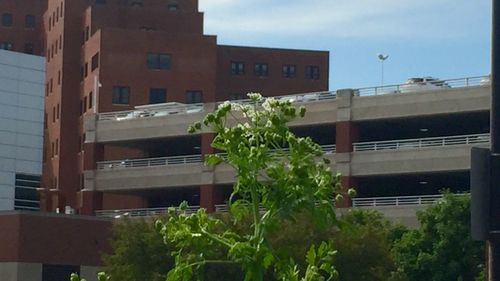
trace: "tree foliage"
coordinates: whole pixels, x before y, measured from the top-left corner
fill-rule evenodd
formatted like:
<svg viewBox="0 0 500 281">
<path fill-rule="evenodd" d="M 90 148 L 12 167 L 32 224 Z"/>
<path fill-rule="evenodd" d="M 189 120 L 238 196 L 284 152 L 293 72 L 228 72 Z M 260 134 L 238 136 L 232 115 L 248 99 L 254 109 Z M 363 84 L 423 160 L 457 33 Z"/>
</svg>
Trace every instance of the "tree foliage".
<svg viewBox="0 0 500 281">
<path fill-rule="evenodd" d="M 308 138 L 297 137 L 289 130 L 287 123 L 298 117 L 304 117 L 305 108 L 296 109 L 291 102 L 272 98 L 264 99 L 258 94 L 249 94 L 252 104 L 237 104 L 226 102 L 204 118 L 203 123 L 196 123 L 190 128 L 191 132 L 201 130 L 203 125 L 211 129 L 216 134 L 211 146 L 224 153 L 211 155 L 206 158 L 206 164 L 215 165 L 225 162 L 236 170 L 235 184 L 228 205 L 231 219 L 228 223 L 207 214 L 204 209 L 198 210 L 195 214 L 187 215 L 171 209 L 167 220 L 159 221 L 157 225 L 166 242 L 175 245 L 175 267 L 167 274 L 167 280 L 172 281 L 203 279 L 202 272 L 207 264 L 234 264 L 242 269 L 245 281 L 258 281 L 263 280 L 265 273 L 271 269 L 278 280 L 334 280 L 338 274 L 331 263 L 335 253 L 330 243 L 324 242 L 309 248 L 306 255 L 307 267 L 301 272 L 295 259 L 280 257 L 270 243 L 270 237 L 280 231 L 279 226 L 282 222 L 295 221 L 297 215 L 303 212 L 309 213 L 316 224 L 326 226 L 336 221 L 334 209 L 334 198 L 341 188 L 330 170 L 328 159 L 322 157 L 323 153 L 321 147 Z M 230 226 L 239 224 L 250 218 L 251 222 L 247 231 L 236 231 Z M 181 210 L 188 206 L 184 203 Z"/>
<path fill-rule="evenodd" d="M 393 249 L 393 253 L 398 266 L 410 281 L 424 280 L 437 281 L 473 281 L 482 269 L 484 261 L 484 248 L 482 243 L 473 241 L 470 236 L 470 195 L 464 194 L 457 195 L 445 193 L 443 199 L 417 214 L 418 218 L 421 225 L 419 229 L 409 231 L 403 235 L 401 239 L 396 242 Z"/>
<path fill-rule="evenodd" d="M 113 277 L 112 280 L 129 281 L 140 281 L 144 280 L 155 281 L 164 281 L 167 272 L 173 266 L 174 262 L 169 245 L 164 243 L 162 235 L 155 228 L 152 220 L 134 219 L 125 217 L 114 222 L 112 230 L 111 244 L 113 251 L 110 255 L 105 255 L 103 259 L 106 272 Z"/>
</svg>

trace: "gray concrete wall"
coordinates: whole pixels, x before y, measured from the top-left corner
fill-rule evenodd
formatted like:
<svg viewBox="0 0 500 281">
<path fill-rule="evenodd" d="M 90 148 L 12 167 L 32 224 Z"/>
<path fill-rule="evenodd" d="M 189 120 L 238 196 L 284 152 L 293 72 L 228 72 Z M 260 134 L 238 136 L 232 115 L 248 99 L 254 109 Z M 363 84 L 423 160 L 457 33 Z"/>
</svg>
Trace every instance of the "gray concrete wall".
<svg viewBox="0 0 500 281">
<path fill-rule="evenodd" d="M 42 264 L 36 263 L 7 262 L 2 262 L 0 265 L 0 281 L 42 281 Z"/>
</svg>

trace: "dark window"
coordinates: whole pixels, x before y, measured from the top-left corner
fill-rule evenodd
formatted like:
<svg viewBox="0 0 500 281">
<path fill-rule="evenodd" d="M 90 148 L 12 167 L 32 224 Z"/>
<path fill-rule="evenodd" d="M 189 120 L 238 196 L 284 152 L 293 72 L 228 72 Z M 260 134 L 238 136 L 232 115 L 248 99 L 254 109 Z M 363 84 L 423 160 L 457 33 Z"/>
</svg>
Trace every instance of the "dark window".
<svg viewBox="0 0 500 281">
<path fill-rule="evenodd" d="M 179 8 L 178 4 L 168 4 L 167 9 L 168 7 L 168 11 L 175 11 L 179 10 Z"/>
<path fill-rule="evenodd" d="M 243 94 L 239 93 L 232 93 L 234 94 L 230 94 L 229 97 L 230 100 L 240 100 L 248 98 Z"/>
<path fill-rule="evenodd" d="M 307 67 L 306 65 L 305 75 L 306 79 L 314 80 L 318 80 L 320 76 L 319 66 L 309 65 Z"/>
<path fill-rule="evenodd" d="M 202 92 L 197 90 L 189 90 L 191 91 L 186 91 L 186 102 L 187 104 L 198 103 L 202 103 L 203 101 L 203 99 Z"/>
<path fill-rule="evenodd" d="M 296 66 L 294 65 L 283 65 L 282 72 L 282 76 L 286 78 L 292 78 L 296 77 Z"/>
<path fill-rule="evenodd" d="M 84 114 L 87 110 L 87 101 L 88 97 L 86 95 L 83 100 L 82 107 L 82 111 Z"/>
<path fill-rule="evenodd" d="M 14 206 L 15 210 L 39 210 L 39 198 L 37 188 L 40 187 L 40 175 L 19 174 L 15 174 L 15 204 Z"/>
<path fill-rule="evenodd" d="M 135 6 L 142 7 L 143 5 L 143 1 L 141 0 L 134 0 L 131 2 L 131 6 Z"/>
<path fill-rule="evenodd" d="M 99 53 L 97 53 L 92 57 L 91 62 L 91 69 L 92 71 L 96 69 L 97 67 L 98 69 L 99 63 Z"/>
<path fill-rule="evenodd" d="M 88 109 L 91 109 L 93 106 L 93 92 L 91 92 L 89 93 L 88 104 Z"/>
<path fill-rule="evenodd" d="M 112 103 L 115 104 L 129 104 L 130 88 L 125 86 L 115 86 L 113 87 L 112 98 Z"/>
<path fill-rule="evenodd" d="M 60 6 L 61 4 L 60 13 L 60 17 L 64 17 L 63 16 L 64 3 L 62 1 L 61 3 Z"/>
<path fill-rule="evenodd" d="M 170 67 L 170 62 L 171 58 L 169 54 L 148 53 L 147 56 L 147 65 L 148 69 L 153 69 L 157 70 L 164 69 L 169 69 Z"/>
<path fill-rule="evenodd" d="M 51 30 L 52 20 L 51 16 L 50 18 L 49 16 L 49 22 L 48 26 L 49 32 Z"/>
<path fill-rule="evenodd" d="M 268 76 L 268 64 L 262 63 L 256 63 L 254 67 L 254 73 L 255 75 L 260 77 L 264 76 Z"/>
<path fill-rule="evenodd" d="M 165 103 L 166 101 L 166 89 L 160 88 L 151 88 L 149 92 L 149 104 Z"/>
<path fill-rule="evenodd" d="M 79 274 L 80 272 L 80 268 L 79 266 L 67 265 L 52 265 L 44 264 L 42 268 L 42 280 L 40 281 L 51 281 L 70 280 L 71 273 L 75 273 Z"/>
<path fill-rule="evenodd" d="M 236 75 L 243 75 L 244 73 L 244 64 L 245 63 L 241 62 L 232 61 L 231 64 L 231 74 Z"/>
<path fill-rule="evenodd" d="M 12 50 L 12 43 L 10 42 L 1 42 L 0 45 L 0 49 L 7 50 Z"/>
<path fill-rule="evenodd" d="M 90 30 L 89 26 L 86 26 L 85 29 L 85 34 L 84 32 L 85 36 L 84 34 L 85 38 L 85 42 L 86 41 L 90 38 Z"/>
<path fill-rule="evenodd" d="M 56 119 L 59 120 L 60 116 L 60 106 L 61 105 L 57 104 L 56 111 Z"/>
<path fill-rule="evenodd" d="M 95 3 L 98 4 L 106 4 L 106 0 L 95 0 Z"/>
<path fill-rule="evenodd" d="M 53 91 L 53 79 L 51 78 L 49 82 L 50 92 L 51 94 Z"/>
<path fill-rule="evenodd" d="M 59 49 L 62 49 L 62 35 L 60 35 L 59 38 Z"/>
<path fill-rule="evenodd" d="M 13 25 L 13 18 L 12 14 L 8 13 L 4 13 L 2 16 L 2 26 L 9 27 Z"/>
<path fill-rule="evenodd" d="M 85 63 L 84 68 L 84 77 L 86 78 L 88 75 L 88 63 Z"/>
<path fill-rule="evenodd" d="M 56 120 L 56 107 L 53 107 L 52 110 L 52 122 L 54 123 Z"/>
<path fill-rule="evenodd" d="M 31 15 L 26 15 L 25 18 L 25 28 L 35 28 L 36 23 L 35 20 L 35 16 Z"/>
<path fill-rule="evenodd" d="M 33 54 L 34 52 L 34 48 L 32 43 L 26 43 L 24 48 L 24 52 L 28 54 Z"/>
<path fill-rule="evenodd" d="M 62 84 L 61 83 L 61 71 L 58 71 L 58 85 Z"/>
</svg>

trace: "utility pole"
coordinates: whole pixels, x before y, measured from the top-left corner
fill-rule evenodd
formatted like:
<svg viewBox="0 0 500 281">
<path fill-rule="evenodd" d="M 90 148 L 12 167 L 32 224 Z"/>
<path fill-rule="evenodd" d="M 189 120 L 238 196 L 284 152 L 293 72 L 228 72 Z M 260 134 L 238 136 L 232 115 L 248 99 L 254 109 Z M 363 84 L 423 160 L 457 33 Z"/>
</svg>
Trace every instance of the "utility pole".
<svg viewBox="0 0 500 281">
<path fill-rule="evenodd" d="M 473 147 L 471 151 L 471 170 L 470 174 L 471 184 L 471 235 L 474 240 L 486 241 L 487 253 L 487 275 L 489 281 L 500 281 L 500 0 L 492 0 L 492 40 L 491 63 L 491 98 L 490 121 L 490 148 Z"/>
<path fill-rule="evenodd" d="M 500 231 L 500 75 L 500 0 L 492 0 L 492 39 L 491 72 L 491 88 L 492 92 L 491 99 L 490 123 L 491 145 L 491 173 L 490 190 L 491 194 L 490 201 L 490 226 L 488 240 L 488 254 L 489 260 L 488 264 L 490 281 L 500 281 L 500 245 L 499 241 Z"/>
</svg>

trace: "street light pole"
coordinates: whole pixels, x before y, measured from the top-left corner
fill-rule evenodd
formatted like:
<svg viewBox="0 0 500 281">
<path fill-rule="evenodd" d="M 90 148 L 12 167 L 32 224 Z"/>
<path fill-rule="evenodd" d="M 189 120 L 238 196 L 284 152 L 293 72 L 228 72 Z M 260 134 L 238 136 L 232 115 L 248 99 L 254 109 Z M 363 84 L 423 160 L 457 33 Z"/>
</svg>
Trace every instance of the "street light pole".
<svg viewBox="0 0 500 281">
<path fill-rule="evenodd" d="M 385 87 L 384 86 L 384 61 L 390 56 L 388 55 L 384 55 L 380 53 L 378 54 L 378 58 L 381 62 L 381 88 Z"/>
</svg>

